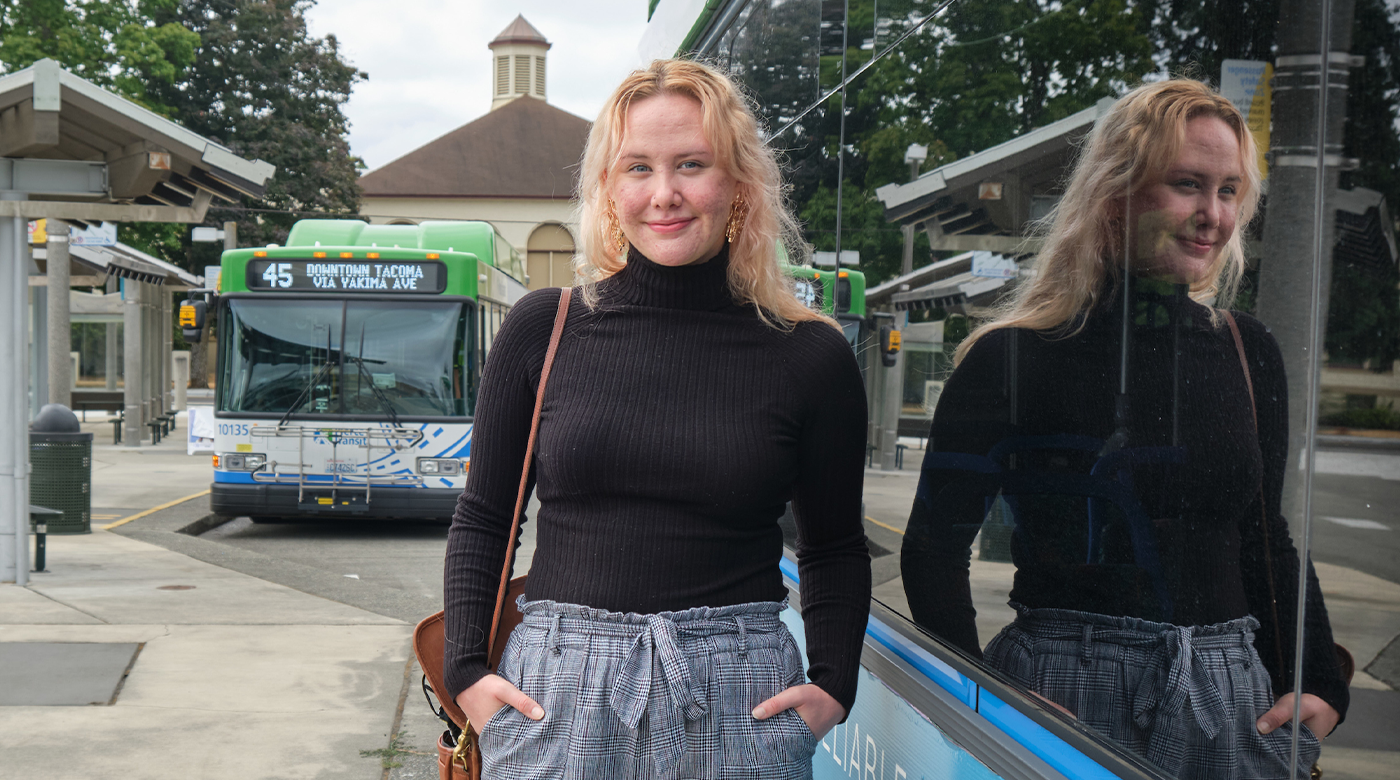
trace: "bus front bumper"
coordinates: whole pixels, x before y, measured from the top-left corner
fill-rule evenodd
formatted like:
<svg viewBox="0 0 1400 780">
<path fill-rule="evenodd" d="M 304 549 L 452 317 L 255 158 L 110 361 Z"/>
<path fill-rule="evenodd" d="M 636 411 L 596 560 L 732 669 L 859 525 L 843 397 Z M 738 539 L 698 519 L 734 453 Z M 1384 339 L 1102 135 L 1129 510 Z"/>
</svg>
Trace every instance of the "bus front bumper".
<svg viewBox="0 0 1400 780">
<path fill-rule="evenodd" d="M 451 520 L 461 490 L 454 488 L 374 488 L 366 502 L 364 490 L 309 488 L 301 490 L 295 485 L 235 484 L 216 482 L 211 485 L 210 504 L 212 513 L 228 516 L 327 518 L 333 517 L 419 520 L 430 519 Z"/>
</svg>

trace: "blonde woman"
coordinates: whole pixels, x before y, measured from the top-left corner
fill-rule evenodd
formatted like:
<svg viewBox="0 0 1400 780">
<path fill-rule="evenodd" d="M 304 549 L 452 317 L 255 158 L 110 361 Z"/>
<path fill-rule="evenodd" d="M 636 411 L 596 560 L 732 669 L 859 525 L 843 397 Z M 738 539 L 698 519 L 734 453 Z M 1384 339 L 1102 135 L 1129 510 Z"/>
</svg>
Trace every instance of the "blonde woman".
<svg viewBox="0 0 1400 780">
<path fill-rule="evenodd" d="M 583 288 L 571 308 L 544 402 L 532 479 L 540 505 L 523 623 L 510 637 L 497 675 L 487 672 L 485 643 L 533 409 L 535 389 L 560 292 L 546 289 L 527 295 L 505 320 L 485 370 L 473 437 L 472 469 L 449 535 L 445 580 L 448 691 L 479 730 L 486 777 L 563 777 L 807 778 L 817 739 L 845 716 L 852 704 L 870 593 L 869 561 L 860 514 L 865 415 L 864 391 L 854 357 L 834 322 L 801 306 L 779 268 L 775 247 L 802 247 L 780 196 L 779 170 L 743 97 L 725 75 L 695 62 L 668 60 L 631 74 L 608 100 L 591 130 L 579 182 Z M 786 593 L 778 567 L 783 545 L 778 521 L 790 499 L 796 516 L 808 669 L 779 617 Z"/>
<path fill-rule="evenodd" d="M 1031 281 L 959 346 L 957 367 L 940 398 L 901 560 L 914 619 L 975 657 L 982 657 L 969 585 L 969 545 L 998 494 L 1016 521 L 1010 549 L 1016 569 L 1010 597 L 1018 617 L 985 648 L 986 663 L 1182 779 L 1290 777 L 1294 611 L 1299 560 L 1279 508 L 1287 445 L 1286 385 L 1280 351 L 1264 325 L 1248 315 L 1210 308 L 1230 302 L 1244 270 L 1241 230 L 1252 219 L 1261 193 L 1255 146 L 1239 111 L 1212 89 L 1192 80 L 1170 80 L 1138 87 L 1119 100 L 1093 130 L 1054 214 Z M 1349 703 L 1323 602 L 1309 563 L 1299 766 L 1305 774 Z"/>
</svg>

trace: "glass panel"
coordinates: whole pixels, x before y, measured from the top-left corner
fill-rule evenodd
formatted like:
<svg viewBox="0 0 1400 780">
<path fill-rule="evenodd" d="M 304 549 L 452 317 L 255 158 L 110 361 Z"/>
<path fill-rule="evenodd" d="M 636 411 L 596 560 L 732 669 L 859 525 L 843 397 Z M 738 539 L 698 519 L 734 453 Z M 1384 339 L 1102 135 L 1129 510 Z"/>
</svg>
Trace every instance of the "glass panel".
<svg viewBox="0 0 1400 780">
<path fill-rule="evenodd" d="M 229 327 L 221 328 L 220 358 L 223 365 L 219 402 L 219 411 L 282 414 L 294 405 L 298 413 L 339 413 L 338 363 L 343 331 L 343 301 L 298 300 L 291 306 L 288 301 L 231 299 L 226 313 Z"/>
<path fill-rule="evenodd" d="M 468 366 L 464 354 L 468 340 L 467 315 L 461 302 L 415 301 L 411 303 L 395 302 L 231 299 L 228 311 L 230 324 L 221 347 L 224 377 L 220 411 L 269 413 L 386 415 L 389 410 L 404 416 L 448 416 L 465 414 Z M 350 334 L 342 349 L 342 326 Z"/>
<path fill-rule="evenodd" d="M 1325 324 L 1317 403 L 1318 426 L 1310 487 L 1312 561 L 1324 596 L 1331 639 L 1348 650 L 1355 670 L 1347 720 L 1325 743 L 1320 764 L 1330 776 L 1341 760 L 1361 760 L 1354 774 L 1379 777 L 1396 773 L 1396 723 L 1379 723 L 1365 713 L 1393 711 L 1400 686 L 1400 545 L 1400 382 L 1400 308 L 1393 219 L 1400 196 L 1400 135 L 1396 133 L 1397 105 L 1395 90 L 1400 84 L 1400 38 L 1396 32 L 1393 4 L 1362 0 L 1355 3 L 1349 53 L 1365 59 L 1348 67 L 1344 129 L 1330 129 L 1328 154 L 1340 151 L 1341 161 L 1356 160 L 1354 169 L 1342 169 L 1323 215 L 1334 234 L 1323 245 L 1330 248 L 1331 275 L 1321 319 Z M 1315 605 L 1307 605 L 1305 646 L 1315 648 L 1327 644 Z M 1329 108 L 1338 109 L 1342 94 L 1330 90 Z M 1332 83 L 1342 80 L 1339 67 Z"/>
<path fill-rule="evenodd" d="M 383 415 L 390 406 L 396 414 L 415 416 L 445 416 L 465 414 L 462 355 L 465 343 L 463 326 L 466 316 L 460 302 L 350 301 L 346 305 L 346 353 L 343 366 L 345 414 Z"/>
<path fill-rule="evenodd" d="M 1250 723 L 1297 686 L 1310 695 L 1303 722 L 1349 703 L 1333 640 L 1351 648 L 1359 673 L 1350 697 L 1371 707 L 1393 707 L 1400 678 L 1400 553 L 1391 516 L 1400 494 L 1400 383 L 1400 284 L 1391 210 L 1400 194 L 1400 26 L 1384 0 L 1243 3 L 986 0 L 957 2 L 895 47 L 893 42 L 939 5 L 931 0 L 875 0 L 759 2 L 748 2 L 713 53 L 750 86 L 788 159 L 792 199 L 815 249 L 860 250 L 871 313 L 892 312 L 904 326 L 904 349 L 893 369 L 862 351 L 877 449 L 883 403 L 895 403 L 905 472 L 923 467 L 910 514 L 891 513 L 890 480 L 866 480 L 872 539 L 902 537 L 898 568 L 873 544 L 878 596 L 932 633 L 1159 765 L 1166 777 L 1187 773 L 1167 746 L 1184 744 L 1191 727 L 1226 728 L 1276 775 L 1308 772 L 1318 747 L 1302 727 L 1257 734 Z M 1162 134 L 1150 126 L 1124 156 L 1094 157 L 1087 137 L 1129 89 L 1174 75 L 1206 81 L 1243 112 L 1220 109 Z M 1334 739 L 1319 764 L 1332 776 L 1393 774 L 1393 753 L 1369 766 Z M 1390 752 L 1395 735 L 1370 717 L 1345 723 L 1343 745 Z M 882 57 L 849 85 L 843 131 L 839 95 L 814 108 L 803 98 L 838 86 L 844 30 L 847 73 Z M 1264 183 L 1251 188 L 1247 145 L 1258 145 Z M 775 38 L 777 17 L 802 20 L 803 35 Z M 901 259 L 913 239 L 909 285 L 881 287 L 905 272 Z M 1193 660 L 1186 687 L 1152 688 L 1186 669 L 1183 658 Z M 1238 725 L 1217 720 L 1209 701 L 1241 714 Z M 1083 192 L 1070 184 L 1076 161 L 1088 158 Z M 1246 364 L 1221 308 L 1234 310 Z M 1038 643 L 1064 658 L 1023 653 Z M 1135 659 L 1115 672 L 1108 657 Z"/>
</svg>

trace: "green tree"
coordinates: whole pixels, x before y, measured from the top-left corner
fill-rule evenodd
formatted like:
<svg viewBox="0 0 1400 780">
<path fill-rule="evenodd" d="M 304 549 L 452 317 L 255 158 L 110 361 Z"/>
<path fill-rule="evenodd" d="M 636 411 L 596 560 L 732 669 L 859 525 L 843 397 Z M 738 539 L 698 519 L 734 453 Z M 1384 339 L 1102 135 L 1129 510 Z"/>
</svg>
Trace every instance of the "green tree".
<svg viewBox="0 0 1400 780">
<path fill-rule="evenodd" d="M 885 221 L 883 205 L 876 199 L 848 181 L 843 193 L 842 249 L 859 251 L 861 260 L 859 269 L 866 274 L 867 285 L 872 286 L 900 274 L 902 261 L 903 234 L 898 226 Z M 807 236 L 816 251 L 835 251 L 836 204 L 835 189 L 822 184 L 805 204 L 799 216 L 808 229 Z M 914 264 L 916 268 L 933 261 L 927 241 L 915 240 Z"/>
<path fill-rule="evenodd" d="M 357 181 L 362 162 L 350 154 L 347 138 L 348 124 L 342 110 L 355 83 L 368 77 L 343 58 L 336 37 L 315 38 L 309 34 L 304 15 L 312 0 L 184 0 L 164 7 L 157 21 L 182 25 L 198 34 L 197 64 L 175 83 L 158 85 L 154 92 L 182 125 L 224 144 L 242 157 L 266 160 L 278 168 L 261 199 L 246 198 L 238 209 L 210 208 L 208 224 L 236 219 L 241 245 L 283 243 L 292 224 L 307 213 L 354 215 L 358 210 L 360 193 Z M 205 253 L 193 252 L 191 263 Z"/>
<path fill-rule="evenodd" d="M 52 58 L 75 74 L 166 115 L 169 108 L 151 96 L 150 87 L 157 84 L 172 85 L 194 61 L 198 36 L 176 21 L 156 21 L 176 5 L 175 0 L 0 0 L 0 72 L 22 69 L 43 58 Z"/>
<path fill-rule="evenodd" d="M 1200 0 L 1138 0 L 1141 4 L 1140 20 L 1144 31 L 1151 39 L 1156 59 L 1173 74 L 1219 83 L 1222 61 L 1226 59 L 1273 61 L 1279 18 L 1279 0 L 1224 0 L 1220 2 L 1204 2 Z"/>
</svg>

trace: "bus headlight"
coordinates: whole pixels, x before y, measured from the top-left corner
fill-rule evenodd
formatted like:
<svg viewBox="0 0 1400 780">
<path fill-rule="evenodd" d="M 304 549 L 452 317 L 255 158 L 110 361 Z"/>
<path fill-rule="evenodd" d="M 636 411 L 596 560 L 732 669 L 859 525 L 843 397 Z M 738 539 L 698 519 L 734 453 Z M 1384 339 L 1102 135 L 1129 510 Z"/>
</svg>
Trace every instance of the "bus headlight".
<svg viewBox="0 0 1400 780">
<path fill-rule="evenodd" d="M 259 453 L 220 453 L 215 455 L 215 467 L 233 471 L 255 471 L 261 469 L 267 462 L 266 455 Z"/>
<path fill-rule="evenodd" d="M 461 462 L 455 459 L 441 459 L 419 458 L 417 462 L 417 471 L 421 474 L 448 475 L 457 475 L 462 473 Z"/>
</svg>

